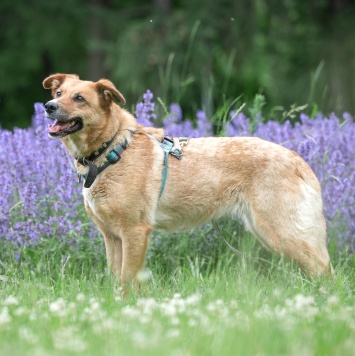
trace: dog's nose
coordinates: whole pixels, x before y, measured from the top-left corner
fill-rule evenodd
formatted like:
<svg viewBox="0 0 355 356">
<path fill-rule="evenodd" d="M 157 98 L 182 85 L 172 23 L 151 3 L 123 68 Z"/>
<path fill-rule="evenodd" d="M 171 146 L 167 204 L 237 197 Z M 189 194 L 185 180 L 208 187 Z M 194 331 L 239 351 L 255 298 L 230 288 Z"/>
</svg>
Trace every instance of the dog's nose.
<svg viewBox="0 0 355 356">
<path fill-rule="evenodd" d="M 50 101 L 45 104 L 45 109 L 48 114 L 50 114 L 54 112 L 58 109 L 58 105 L 57 103 L 53 101 Z"/>
</svg>

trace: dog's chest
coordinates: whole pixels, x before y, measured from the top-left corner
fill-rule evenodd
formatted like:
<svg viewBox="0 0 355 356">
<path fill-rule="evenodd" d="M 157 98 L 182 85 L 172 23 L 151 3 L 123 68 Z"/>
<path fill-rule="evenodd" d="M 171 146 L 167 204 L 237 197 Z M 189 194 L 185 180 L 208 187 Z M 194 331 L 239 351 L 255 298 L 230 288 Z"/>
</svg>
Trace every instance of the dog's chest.
<svg viewBox="0 0 355 356">
<path fill-rule="evenodd" d="M 85 206 L 88 206 L 94 215 L 101 215 L 102 213 L 100 207 L 100 206 L 105 205 L 106 197 L 107 199 L 108 193 L 107 185 L 103 182 L 96 182 L 90 189 L 84 188 L 83 189 L 83 195 L 85 203 Z"/>
</svg>

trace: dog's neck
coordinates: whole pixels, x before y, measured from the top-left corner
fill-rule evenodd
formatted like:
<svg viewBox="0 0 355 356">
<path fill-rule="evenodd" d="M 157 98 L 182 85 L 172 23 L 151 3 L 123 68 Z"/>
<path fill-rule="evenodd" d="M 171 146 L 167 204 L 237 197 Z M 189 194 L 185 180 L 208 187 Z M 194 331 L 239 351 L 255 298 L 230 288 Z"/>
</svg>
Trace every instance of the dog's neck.
<svg viewBox="0 0 355 356">
<path fill-rule="evenodd" d="M 124 109 L 120 109 L 113 113 L 115 120 L 107 120 L 111 125 L 103 127 L 103 129 L 97 132 L 93 130 L 93 133 L 89 134 L 78 132 L 78 134 L 69 135 L 61 139 L 68 150 L 71 156 L 75 158 L 80 157 L 88 157 L 94 152 L 100 149 L 105 142 L 109 142 L 114 138 L 111 144 L 112 148 L 116 145 L 126 142 L 129 144 L 132 138 L 132 132 L 137 130 L 138 125 L 134 117 Z"/>
</svg>

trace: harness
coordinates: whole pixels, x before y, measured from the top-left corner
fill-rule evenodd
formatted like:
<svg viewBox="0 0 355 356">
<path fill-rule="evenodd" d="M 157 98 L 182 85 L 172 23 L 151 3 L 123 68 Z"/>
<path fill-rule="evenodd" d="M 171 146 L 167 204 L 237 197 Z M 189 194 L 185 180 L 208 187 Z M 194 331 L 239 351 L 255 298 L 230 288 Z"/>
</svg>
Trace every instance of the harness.
<svg viewBox="0 0 355 356">
<path fill-rule="evenodd" d="M 174 145 L 174 140 L 172 137 L 165 135 L 162 142 L 160 142 L 154 137 L 150 135 L 148 135 L 152 140 L 158 143 L 161 147 L 164 153 L 164 160 L 162 174 L 162 180 L 159 194 L 159 198 L 160 198 L 164 190 L 165 185 L 167 176 L 168 168 L 168 162 L 169 154 L 173 155 L 175 157 L 180 160 L 182 159 L 182 154 L 183 156 L 182 150 L 175 146 Z M 188 138 L 182 137 L 181 137 L 177 140 L 179 140 L 180 148 L 188 143 Z"/>
<path fill-rule="evenodd" d="M 96 151 L 87 157 L 75 158 L 77 162 L 84 166 L 88 166 L 90 171 L 86 174 L 78 174 L 78 182 L 80 182 L 82 176 L 85 180 L 84 185 L 85 188 L 90 188 L 97 176 L 99 174 L 111 165 L 119 161 L 123 152 L 128 146 L 128 142 L 126 141 L 122 144 L 118 145 L 106 155 L 106 162 L 100 166 L 95 165 L 94 161 L 106 151 L 115 138 L 117 133 L 112 139 L 106 142 Z M 168 169 L 168 158 L 170 154 L 180 160 L 182 159 L 182 149 L 174 146 L 174 139 L 169 136 L 165 135 L 162 142 L 160 142 L 154 137 L 148 134 L 148 137 L 159 144 L 164 153 L 164 158 L 162 174 L 162 180 L 159 195 L 159 199 L 164 191 Z M 188 139 L 182 136 L 179 140 L 180 148 L 188 143 Z M 131 132 L 132 135 L 135 132 Z"/>
</svg>

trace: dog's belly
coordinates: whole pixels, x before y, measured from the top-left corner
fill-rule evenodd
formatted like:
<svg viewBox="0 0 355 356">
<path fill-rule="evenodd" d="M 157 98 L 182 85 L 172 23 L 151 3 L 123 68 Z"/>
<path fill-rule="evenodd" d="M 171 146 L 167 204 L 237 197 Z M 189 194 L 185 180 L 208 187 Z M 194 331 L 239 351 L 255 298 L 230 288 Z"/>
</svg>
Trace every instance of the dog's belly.
<svg viewBox="0 0 355 356">
<path fill-rule="evenodd" d="M 240 218 L 243 222 L 247 223 L 248 208 L 246 203 L 242 202 L 237 202 L 233 204 L 227 204 L 218 206 L 215 204 L 207 205 L 209 204 L 198 204 L 191 206 L 191 205 L 174 210 L 174 212 L 159 209 L 156 213 L 155 228 L 169 232 L 174 232 L 184 230 L 189 230 L 200 227 L 203 224 L 214 219 L 217 219 L 228 214 L 234 218 Z"/>
</svg>

